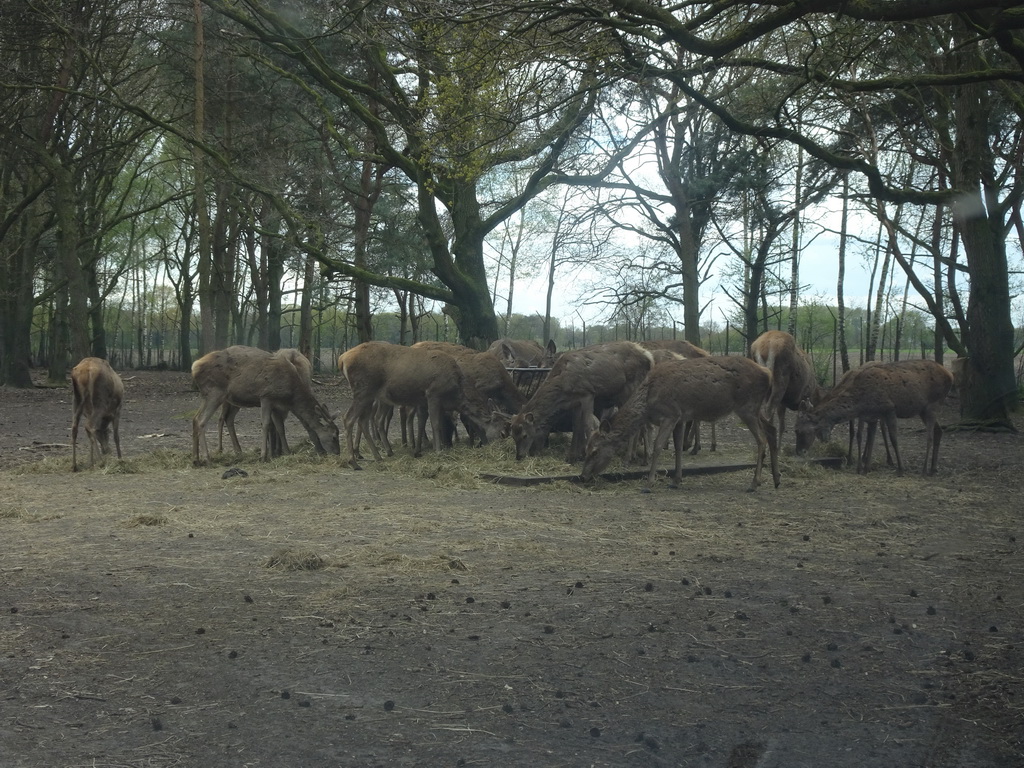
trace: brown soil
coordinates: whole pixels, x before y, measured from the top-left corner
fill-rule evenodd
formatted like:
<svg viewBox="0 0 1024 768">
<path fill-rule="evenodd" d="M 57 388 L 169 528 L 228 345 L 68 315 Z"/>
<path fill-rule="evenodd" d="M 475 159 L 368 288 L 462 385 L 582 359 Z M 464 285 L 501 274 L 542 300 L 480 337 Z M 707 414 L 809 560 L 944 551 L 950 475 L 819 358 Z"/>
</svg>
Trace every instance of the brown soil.
<svg viewBox="0 0 1024 768">
<path fill-rule="evenodd" d="M 304 451 L 263 465 L 257 459 L 255 413 L 239 414 L 240 439 L 254 451 L 198 469 L 191 466 L 191 416 L 199 403 L 186 374 L 127 371 L 121 463 L 71 474 L 68 389 L 0 390 L 0 764 L 6 767 L 107 766 L 709 766 L 720 768 L 911 766 L 952 768 L 1024 765 L 1024 626 L 1020 539 L 1024 443 L 1020 436 L 947 432 L 937 477 L 898 476 L 881 462 L 865 477 L 784 459 L 782 486 L 746 494 L 747 472 L 685 477 L 681 491 L 636 482 L 511 487 L 481 482 L 480 471 L 519 471 L 506 446 L 364 463 L 361 473 Z M 749 460 L 750 436 L 728 420 L 719 426 L 719 454 L 687 458 L 688 465 Z M 924 453 L 920 424 L 906 420 L 899 435 L 905 458 L 917 469 Z M 345 391 L 328 375 L 319 394 L 335 411 L 345 405 Z M 249 474 L 221 479 L 235 465 Z M 291 419 L 292 446 L 303 442 Z M 941 420 L 955 419 L 954 401 Z"/>
</svg>

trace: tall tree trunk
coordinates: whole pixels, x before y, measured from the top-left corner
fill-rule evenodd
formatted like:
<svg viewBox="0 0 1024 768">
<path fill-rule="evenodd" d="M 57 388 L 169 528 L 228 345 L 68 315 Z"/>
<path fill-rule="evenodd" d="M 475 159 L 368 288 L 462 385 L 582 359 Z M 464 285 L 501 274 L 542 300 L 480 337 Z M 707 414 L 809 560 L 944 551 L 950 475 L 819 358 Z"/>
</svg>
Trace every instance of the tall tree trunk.
<svg viewBox="0 0 1024 768">
<path fill-rule="evenodd" d="M 1002 222 L 1003 213 L 997 198 L 1001 191 L 996 184 L 990 147 L 988 119 L 990 106 L 985 86 L 975 83 L 957 87 L 953 102 L 956 131 L 953 171 L 953 187 L 957 193 L 953 213 L 957 229 L 962 239 L 971 283 L 966 313 L 967 321 L 964 340 L 968 356 L 958 383 L 963 418 L 967 421 L 1013 428 L 1008 412 L 1018 397 L 1013 365 L 1014 342 L 1008 268 Z M 972 42 L 963 49 L 964 67 L 982 67 L 977 43 Z M 961 37 L 969 34 L 960 20 L 954 27 Z"/>
<path fill-rule="evenodd" d="M 68 362 L 69 326 L 68 319 L 68 293 L 66 284 L 58 266 L 57 281 L 63 284 L 55 290 L 53 315 L 50 326 L 51 341 L 50 346 L 51 353 L 48 363 L 48 381 L 53 384 L 61 384 L 65 382 L 68 369 Z"/>
<path fill-rule="evenodd" d="M 366 158 L 362 163 L 359 190 L 354 197 L 353 264 L 361 269 L 366 269 L 373 210 L 381 193 L 384 167 Z M 370 285 L 359 279 L 352 281 L 355 298 L 356 335 L 360 342 L 370 341 L 373 337 L 373 322 L 370 299 Z M 367 138 L 368 149 L 372 146 L 372 138 Z"/>
<path fill-rule="evenodd" d="M 274 233 L 278 232 L 278 218 L 275 212 L 265 225 L 265 232 L 261 239 L 261 247 L 265 252 L 265 258 L 267 281 L 266 343 L 265 350 L 279 350 L 282 343 L 282 326 L 285 264 L 285 244 L 282 239 L 266 232 Z M 304 354 L 309 354 L 308 349 Z"/>
<path fill-rule="evenodd" d="M 198 267 L 199 283 L 198 294 L 200 311 L 199 355 L 215 350 L 215 336 L 213 278 L 210 226 L 206 188 L 205 159 L 202 149 L 194 144 L 192 150 L 193 162 L 194 204 L 198 237 Z M 205 135 L 205 91 L 204 78 L 205 44 L 202 9 L 202 0 L 193 0 L 194 30 L 194 132 L 196 141 L 202 141 Z"/>
<path fill-rule="evenodd" d="M 677 200 L 676 213 L 678 224 L 678 240 L 683 307 L 684 339 L 697 346 L 701 347 L 700 321 L 701 309 L 699 295 L 700 284 L 699 269 L 699 246 L 693 230 L 692 213 L 687 205 L 686 211 L 680 211 Z"/>
<path fill-rule="evenodd" d="M 801 234 L 801 205 L 804 156 L 802 148 L 797 148 L 797 159 L 796 176 L 794 184 L 795 189 L 791 252 L 791 273 L 790 280 L 788 333 L 796 339 L 797 323 L 797 318 L 800 290 L 800 271 L 799 267 Z"/>
<path fill-rule="evenodd" d="M 842 202 L 838 256 L 837 301 L 837 330 L 841 369 L 844 373 L 850 370 L 849 350 L 846 334 L 845 287 L 845 278 L 849 205 L 849 183 L 848 174 L 843 174 Z"/>
<path fill-rule="evenodd" d="M 26 217 L 20 227 L 19 239 L 20 247 L 5 247 L 0 242 L 0 384 L 16 387 L 33 387 L 31 373 L 31 332 L 34 303 L 33 298 L 33 280 L 41 233 L 37 217 Z"/>
<path fill-rule="evenodd" d="M 307 254 L 305 261 L 302 290 L 300 296 L 300 312 L 298 348 L 301 353 L 312 359 L 313 326 L 312 317 L 312 297 L 315 281 L 315 266 L 317 262 L 313 256 Z"/>
<path fill-rule="evenodd" d="M 217 185 L 216 204 L 216 215 L 212 226 L 211 259 L 212 265 L 211 286 L 214 320 L 214 343 L 217 350 L 229 345 L 232 318 L 238 299 L 235 283 L 236 266 L 238 250 L 239 220 L 233 185 L 222 183 Z"/>
</svg>

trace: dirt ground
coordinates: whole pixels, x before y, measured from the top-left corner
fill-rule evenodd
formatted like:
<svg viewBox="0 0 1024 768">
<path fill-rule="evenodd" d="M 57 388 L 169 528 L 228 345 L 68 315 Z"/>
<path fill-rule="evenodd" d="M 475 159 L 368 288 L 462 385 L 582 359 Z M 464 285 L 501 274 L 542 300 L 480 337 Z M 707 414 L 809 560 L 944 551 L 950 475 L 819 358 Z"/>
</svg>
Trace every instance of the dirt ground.
<svg viewBox="0 0 1024 768">
<path fill-rule="evenodd" d="M 70 392 L 66 389 L 0 390 L 0 765 L 10 768 L 80 766 L 706 766 L 717 768 L 1024 767 L 1024 586 L 1020 540 L 1024 441 L 1021 436 L 947 432 L 936 477 L 900 476 L 881 462 L 867 477 L 784 458 L 782 485 L 747 493 L 749 471 L 688 476 L 678 491 L 659 481 L 648 493 L 640 481 L 508 486 L 481 481 L 478 470 L 528 473 L 537 467 L 515 464 L 508 446 L 369 461 L 360 473 L 305 451 L 263 465 L 257 460 L 255 411 L 239 414 L 240 439 L 251 452 L 192 468 L 190 419 L 199 403 L 186 374 L 128 371 L 121 432 L 124 460 L 104 468 L 70 473 Z M 719 451 L 688 459 L 687 466 L 750 461 L 751 438 L 728 419 L 719 426 Z M 924 458 L 921 424 L 905 420 L 899 434 L 905 457 L 915 470 Z M 344 388 L 327 375 L 318 392 L 333 411 L 345 407 Z M 304 442 L 290 418 L 292 446 Z M 235 465 L 248 476 L 221 477 Z M 955 421 L 955 399 L 941 420 Z"/>
</svg>

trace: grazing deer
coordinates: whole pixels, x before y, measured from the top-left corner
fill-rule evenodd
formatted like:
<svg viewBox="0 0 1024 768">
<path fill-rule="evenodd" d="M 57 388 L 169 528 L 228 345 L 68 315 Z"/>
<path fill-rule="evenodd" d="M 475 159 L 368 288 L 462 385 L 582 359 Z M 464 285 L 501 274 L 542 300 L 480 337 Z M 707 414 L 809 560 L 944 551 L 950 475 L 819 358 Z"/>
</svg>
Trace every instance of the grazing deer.
<svg viewBox="0 0 1024 768">
<path fill-rule="evenodd" d="M 769 454 L 775 488 L 780 484 L 774 428 L 761 412 L 771 393 L 772 377 L 768 369 L 746 358 L 734 356 L 711 356 L 659 363 L 610 423 L 605 421 L 600 432 L 594 434 L 589 442 L 581 476 L 587 481 L 601 472 L 637 431 L 652 423 L 658 427 L 654 441 L 648 483 L 654 483 L 660 451 L 666 446 L 669 435 L 674 438 L 675 452 L 674 486 L 681 483 L 684 425 L 691 421 L 713 421 L 734 413 L 744 422 L 757 444 L 757 458 L 750 492 L 760 485 L 766 448 Z"/>
<path fill-rule="evenodd" d="M 349 463 L 354 469 L 361 469 L 357 462 L 356 432 L 370 436 L 370 446 L 375 458 L 380 461 L 381 455 L 372 437 L 371 416 L 375 401 L 390 406 L 413 408 L 421 421 L 414 449 L 417 456 L 421 448 L 428 416 L 432 426 L 434 450 L 439 451 L 448 443 L 445 432 L 450 424 L 450 414 L 455 410 L 467 416 L 493 441 L 500 433 L 503 421 L 479 394 L 464 386 L 464 375 L 456 359 L 447 353 L 431 349 L 408 347 L 382 342 L 365 342 L 345 352 L 339 359 L 339 367 L 352 389 L 353 401 L 344 418 L 350 456 Z M 379 436 L 388 454 L 393 453 L 387 435 L 384 431 Z"/>
<path fill-rule="evenodd" d="M 897 419 L 919 416 L 926 427 L 926 450 L 922 474 L 935 473 L 942 430 L 936 420 L 935 410 L 945 399 L 953 383 L 952 374 L 939 364 L 927 359 L 886 363 L 878 363 L 858 369 L 854 375 L 847 375 L 814 407 L 804 406 L 797 420 L 797 453 L 804 453 L 816 439 L 827 439 L 832 427 L 842 421 L 865 420 L 869 426 L 863 458 L 863 472 L 867 471 L 873 446 L 876 422 L 881 421 L 888 431 L 899 475 L 903 475 L 903 465 L 898 447 Z"/>
<path fill-rule="evenodd" d="M 711 356 L 709 352 L 687 341 L 680 339 L 658 339 L 638 342 L 642 347 L 652 352 L 657 363 L 672 357 L 690 359 Z M 686 426 L 684 444 L 692 446 L 691 453 L 695 455 L 700 452 L 702 446 L 701 442 L 699 422 L 695 422 Z M 714 452 L 717 448 L 717 438 L 716 423 L 712 422 L 711 427 L 712 433 L 710 450 Z"/>
<path fill-rule="evenodd" d="M 554 363 L 557 356 L 556 344 L 550 339 L 546 347 L 533 340 L 517 340 L 505 338 L 497 340 L 490 345 L 487 352 L 498 358 L 506 368 L 529 368 L 533 367 L 550 368 Z"/>
<path fill-rule="evenodd" d="M 245 346 L 233 346 L 204 355 L 192 365 L 192 375 L 203 401 L 193 421 L 193 461 L 197 466 L 210 459 L 205 430 L 210 418 L 227 404 L 234 407 L 260 407 L 263 432 L 261 459 L 267 461 L 275 454 L 275 441 L 284 435 L 283 419 L 289 411 L 295 414 L 306 429 L 314 449 L 320 454 L 340 452 L 339 430 L 333 418 L 313 394 L 310 382 L 287 356 Z"/>
<path fill-rule="evenodd" d="M 226 400 L 223 405 L 221 415 L 218 421 L 218 450 L 223 453 L 223 436 L 226 428 L 236 454 L 241 454 L 242 450 L 235 428 L 235 418 L 240 408 Z M 271 354 L 285 358 L 293 364 L 299 374 L 311 387 L 313 369 L 311 361 L 297 349 L 281 349 Z M 275 411 L 273 415 L 274 433 L 272 440 L 272 456 L 291 453 L 285 434 L 283 426 L 287 411 L 283 411 Z"/>
<path fill-rule="evenodd" d="M 880 422 L 876 419 L 861 419 L 849 421 L 849 435 L 847 457 L 847 465 L 855 465 L 858 474 L 867 472 L 863 451 L 865 435 L 865 427 L 869 431 Z M 844 373 L 839 382 L 842 386 L 849 386 L 848 380 L 868 367 L 882 364 L 881 361 L 867 361 L 859 368 L 850 369 Z M 881 433 L 886 452 L 886 459 L 889 466 L 894 464 L 890 447 L 891 443 L 884 420 L 881 424 Z M 856 453 L 854 453 L 854 446 L 856 442 Z"/>
<path fill-rule="evenodd" d="M 412 348 L 429 349 L 448 353 L 456 359 L 463 371 L 468 385 L 475 387 L 484 397 L 492 399 L 501 411 L 511 414 L 517 413 L 526 402 L 526 398 L 516 386 L 507 370 L 495 356 L 487 351 L 481 352 L 460 345 L 443 342 L 424 341 L 413 344 Z"/>
<path fill-rule="evenodd" d="M 823 391 L 818 384 L 810 358 L 797 345 L 792 335 L 783 331 L 771 330 L 762 334 L 751 344 L 750 355 L 753 360 L 771 370 L 773 374 L 773 391 L 768 405 L 770 420 L 777 423 L 777 438 L 781 447 L 782 436 L 785 430 L 786 410 L 798 411 L 803 403 L 817 404 L 823 396 Z"/>
<path fill-rule="evenodd" d="M 77 439 L 80 420 L 85 416 L 85 428 L 90 442 L 90 467 L 94 466 L 98 454 L 101 464 L 105 464 L 105 456 L 110 453 L 109 432 L 112 427 L 117 459 L 122 457 L 119 439 L 119 419 L 124 397 L 124 387 L 120 376 L 114 371 L 106 360 L 94 357 L 86 357 L 71 370 L 71 381 L 73 401 L 72 440 L 72 471 L 77 473 Z"/>
<path fill-rule="evenodd" d="M 631 342 L 613 342 L 586 347 L 565 353 L 558 359 L 545 380 L 519 413 L 510 422 L 509 431 L 515 442 L 517 460 L 533 454 L 542 446 L 559 414 L 566 411 L 572 414 L 573 436 L 567 459 L 570 463 L 582 459 L 590 430 L 591 417 L 597 408 L 609 408 L 621 406 L 646 377 L 653 365 L 653 358 L 650 352 Z"/>
</svg>

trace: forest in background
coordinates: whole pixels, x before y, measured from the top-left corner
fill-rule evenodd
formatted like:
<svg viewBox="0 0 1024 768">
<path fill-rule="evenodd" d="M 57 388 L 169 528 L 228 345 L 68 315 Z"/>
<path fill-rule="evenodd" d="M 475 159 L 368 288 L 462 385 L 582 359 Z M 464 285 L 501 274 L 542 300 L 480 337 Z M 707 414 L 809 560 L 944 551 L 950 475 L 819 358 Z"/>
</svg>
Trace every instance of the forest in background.
<svg viewBox="0 0 1024 768">
<path fill-rule="evenodd" d="M 320 360 L 369 337 L 405 342 L 439 337 L 480 347 L 502 335 L 555 340 L 562 348 L 614 338 L 683 337 L 713 351 L 739 351 L 766 327 L 787 330 L 841 371 L 868 359 L 911 354 L 965 357 L 961 393 L 967 419 L 999 424 L 1018 398 L 1021 338 L 1013 317 L 1021 270 L 1024 79 L 1024 12 L 1011 2 L 905 1 L 657 4 L 646 2 L 415 2 L 351 4 L 209 0 L 8 0 L 0 24 L 0 383 L 27 387 L 34 364 L 61 382 L 69 365 L 91 353 L 130 366 L 164 365 L 187 369 L 196 355 L 234 343 L 297 347 Z M 823 237 L 836 237 L 839 275 L 831 307 L 809 294 L 800 270 L 801 254 Z M 512 312 L 517 285 L 539 274 L 547 287 L 547 313 L 526 319 Z M 855 258 L 871 264 L 871 301 L 864 307 L 846 306 L 844 270 Z M 600 311 L 600 323 L 551 316 L 553 293 L 569 290 Z M 708 309 L 712 285 L 726 295 L 729 309 L 715 317 Z"/>
</svg>

